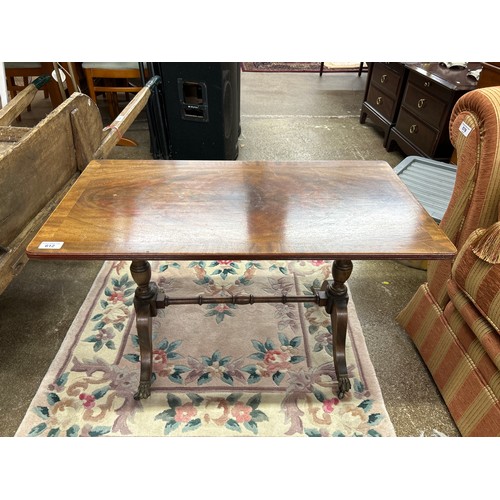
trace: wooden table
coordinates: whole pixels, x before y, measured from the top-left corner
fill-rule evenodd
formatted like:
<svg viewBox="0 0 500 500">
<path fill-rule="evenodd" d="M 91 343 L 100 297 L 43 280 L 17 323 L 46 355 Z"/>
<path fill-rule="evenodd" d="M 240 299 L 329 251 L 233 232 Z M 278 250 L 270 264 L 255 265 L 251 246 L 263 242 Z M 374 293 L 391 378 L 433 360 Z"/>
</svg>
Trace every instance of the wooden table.
<svg viewBox="0 0 500 500">
<path fill-rule="evenodd" d="M 150 394 L 152 371 L 152 319 L 160 308 L 176 304 L 199 303 L 313 302 L 325 308 L 332 321 L 334 361 L 340 398 L 350 389 L 345 356 L 348 293 L 346 283 L 353 269 L 352 260 L 377 259 L 450 259 L 456 254 L 455 247 L 413 196 L 387 163 L 380 161 L 247 162 L 237 161 L 160 161 L 102 160 L 91 162 L 27 248 L 28 257 L 36 259 L 131 260 L 131 273 L 137 285 L 134 302 L 141 357 L 140 381 L 136 399 L 147 398 Z M 246 259 L 332 259 L 332 279 L 325 281 L 313 296 L 289 296 L 261 297 L 241 295 L 230 297 L 167 297 L 151 279 L 150 260 L 241 260 Z"/>
</svg>

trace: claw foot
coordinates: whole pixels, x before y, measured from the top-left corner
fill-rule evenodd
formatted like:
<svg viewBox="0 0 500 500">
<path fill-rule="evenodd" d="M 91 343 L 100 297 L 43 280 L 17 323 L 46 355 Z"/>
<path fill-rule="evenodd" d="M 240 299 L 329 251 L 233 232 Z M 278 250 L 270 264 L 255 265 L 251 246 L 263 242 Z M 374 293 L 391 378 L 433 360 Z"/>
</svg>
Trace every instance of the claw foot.
<svg viewBox="0 0 500 500">
<path fill-rule="evenodd" d="M 138 391 L 134 394 L 134 398 L 135 400 L 146 399 L 150 396 L 151 392 L 151 382 L 140 382 L 138 389 Z"/>
<path fill-rule="evenodd" d="M 338 397 L 339 399 L 343 399 L 346 392 L 350 391 L 351 385 L 348 377 L 340 377 L 338 383 Z"/>
</svg>

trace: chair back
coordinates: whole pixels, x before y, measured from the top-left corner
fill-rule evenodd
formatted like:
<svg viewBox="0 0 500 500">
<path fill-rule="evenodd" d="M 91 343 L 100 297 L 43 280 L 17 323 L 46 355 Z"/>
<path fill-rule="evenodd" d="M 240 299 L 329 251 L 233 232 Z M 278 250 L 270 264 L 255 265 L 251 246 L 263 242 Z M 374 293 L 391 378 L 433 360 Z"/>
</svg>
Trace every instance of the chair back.
<svg viewBox="0 0 500 500">
<path fill-rule="evenodd" d="M 452 195 L 448 207 L 443 216 L 440 225 L 459 251 L 472 232 L 479 228 L 487 228 L 498 220 L 498 212 L 500 201 L 500 87 L 487 87 L 471 91 L 463 95 L 454 106 L 449 124 L 450 138 L 457 152 L 457 175 Z M 427 277 L 431 291 L 442 308 L 449 301 L 446 291 L 446 283 L 450 276 L 452 261 L 434 261 L 429 263 Z"/>
</svg>

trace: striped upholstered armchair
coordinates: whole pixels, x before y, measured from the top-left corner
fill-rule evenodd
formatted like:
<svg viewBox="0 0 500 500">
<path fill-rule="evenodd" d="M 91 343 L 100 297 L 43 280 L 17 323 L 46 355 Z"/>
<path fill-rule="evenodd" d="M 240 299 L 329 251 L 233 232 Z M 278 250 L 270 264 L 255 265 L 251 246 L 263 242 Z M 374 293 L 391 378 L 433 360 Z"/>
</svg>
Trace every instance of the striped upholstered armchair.
<svg viewBox="0 0 500 500">
<path fill-rule="evenodd" d="M 499 221 L 500 209 L 500 86 L 474 90 L 461 97 L 454 107 L 450 121 L 450 138 L 457 152 L 457 175 L 452 198 L 440 224 L 459 251 L 454 261 L 435 261 L 428 264 L 427 282 L 420 286 L 412 299 L 398 316 L 398 320 L 409 334 L 430 371 L 460 431 L 463 436 L 500 436 L 500 225 Z"/>
</svg>

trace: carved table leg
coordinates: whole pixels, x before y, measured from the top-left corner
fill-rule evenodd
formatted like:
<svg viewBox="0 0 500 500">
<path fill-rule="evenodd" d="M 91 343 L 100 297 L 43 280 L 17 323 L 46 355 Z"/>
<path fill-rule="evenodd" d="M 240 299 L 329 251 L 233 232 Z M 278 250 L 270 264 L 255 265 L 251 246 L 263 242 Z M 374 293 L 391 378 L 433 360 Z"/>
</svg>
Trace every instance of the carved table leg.
<svg viewBox="0 0 500 500">
<path fill-rule="evenodd" d="M 138 286 L 135 292 L 134 303 L 136 314 L 136 323 L 139 340 L 140 356 L 140 381 L 138 390 L 134 397 L 136 400 L 149 398 L 150 394 L 152 371 L 152 317 L 156 316 L 157 312 L 156 306 L 157 286 L 154 282 L 150 282 L 151 276 L 151 268 L 149 262 L 142 260 L 133 260 L 130 269 L 133 278 Z"/>
<path fill-rule="evenodd" d="M 328 280 L 323 283 L 322 290 L 326 292 L 326 303 L 325 307 L 327 312 L 331 318 L 333 341 L 333 353 L 334 363 L 338 384 L 338 397 L 342 399 L 351 386 L 347 372 L 347 366 L 345 352 L 346 344 L 347 322 L 347 306 L 349 297 L 345 283 L 351 274 L 353 267 L 352 261 L 348 260 L 335 260 L 332 266 L 332 270 L 333 280 Z"/>
</svg>

